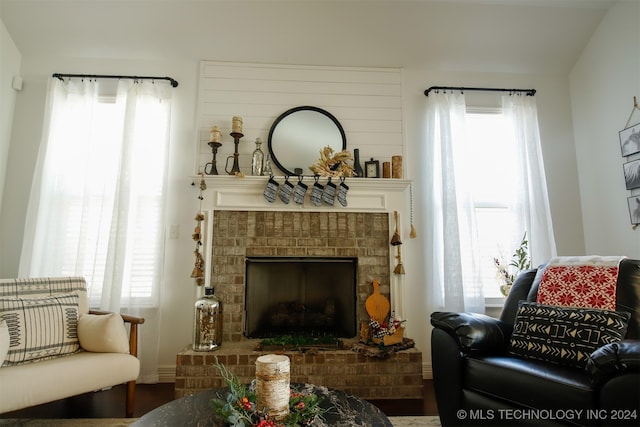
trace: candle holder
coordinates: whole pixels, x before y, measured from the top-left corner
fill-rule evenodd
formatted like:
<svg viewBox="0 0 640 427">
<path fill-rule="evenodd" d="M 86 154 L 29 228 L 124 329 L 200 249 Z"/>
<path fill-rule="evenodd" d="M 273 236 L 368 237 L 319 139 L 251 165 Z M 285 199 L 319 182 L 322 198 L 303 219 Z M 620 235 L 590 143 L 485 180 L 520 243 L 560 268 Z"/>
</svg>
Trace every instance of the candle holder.
<svg viewBox="0 0 640 427">
<path fill-rule="evenodd" d="M 230 134 L 234 140 L 234 153 L 232 156 L 228 156 L 225 167 L 225 171 L 230 175 L 235 175 L 236 173 L 240 173 L 239 160 L 238 162 L 239 155 L 239 151 L 238 151 L 240 139 L 244 136 L 242 133 L 237 132 L 233 132 Z M 234 158 L 233 159 L 233 164 L 231 170 L 228 170 L 228 164 L 230 159 Z"/>
<path fill-rule="evenodd" d="M 212 142 L 214 141 L 208 143 L 212 150 L 212 161 L 205 164 L 204 170 L 205 174 L 210 175 L 218 175 L 217 167 L 217 163 L 216 158 L 218 149 L 223 145 L 219 142 Z M 207 171 L 207 167 L 209 167 L 209 171 Z"/>
</svg>

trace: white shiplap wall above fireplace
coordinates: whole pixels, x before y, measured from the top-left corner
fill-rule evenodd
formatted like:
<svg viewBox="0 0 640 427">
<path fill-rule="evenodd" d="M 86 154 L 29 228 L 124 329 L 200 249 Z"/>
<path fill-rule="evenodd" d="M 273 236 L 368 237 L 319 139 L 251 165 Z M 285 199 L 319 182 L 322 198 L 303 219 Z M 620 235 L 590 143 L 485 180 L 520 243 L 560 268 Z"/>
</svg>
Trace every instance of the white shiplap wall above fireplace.
<svg viewBox="0 0 640 427">
<path fill-rule="evenodd" d="M 197 133 L 198 137 L 194 171 L 199 174 L 212 157 L 211 149 L 207 144 L 211 127 L 215 125 L 219 126 L 222 133 L 222 145 L 217 154 L 217 169 L 220 174 L 224 174 L 226 158 L 234 152 L 233 139 L 230 135 L 232 116 L 243 117 L 243 137 L 239 145 L 239 164 L 242 172 L 249 175 L 251 154 L 255 148 L 254 140 L 259 136 L 264 143 L 262 149 L 266 153 L 269 130 L 273 122 L 279 115 L 293 107 L 307 105 L 322 108 L 335 116 L 345 130 L 348 151 L 359 148 L 361 164 L 372 158 L 383 162 L 390 161 L 393 155 L 405 155 L 403 136 L 402 109 L 402 74 L 400 68 L 375 68 L 284 65 L 201 61 L 198 94 Z M 274 174 L 281 174 L 275 169 Z"/>
</svg>

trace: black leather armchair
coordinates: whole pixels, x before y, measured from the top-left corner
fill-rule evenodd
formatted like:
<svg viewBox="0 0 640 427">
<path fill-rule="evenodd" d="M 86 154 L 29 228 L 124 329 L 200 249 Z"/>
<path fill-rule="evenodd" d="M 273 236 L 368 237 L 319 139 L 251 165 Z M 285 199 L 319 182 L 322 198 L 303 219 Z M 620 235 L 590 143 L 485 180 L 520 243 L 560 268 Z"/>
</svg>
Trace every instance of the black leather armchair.
<svg viewBox="0 0 640 427">
<path fill-rule="evenodd" d="M 603 425 L 640 425 L 640 260 L 624 259 L 620 265 L 616 290 L 616 311 L 625 311 L 631 313 L 625 340 L 600 347 L 592 353 L 584 369 L 511 355 L 508 350 L 519 300 L 536 301 L 542 268 L 522 272 L 515 281 L 499 319 L 471 313 L 435 312 L 431 315 L 432 332 L 431 345 L 434 384 L 439 415 L 443 426 L 490 425 Z"/>
</svg>

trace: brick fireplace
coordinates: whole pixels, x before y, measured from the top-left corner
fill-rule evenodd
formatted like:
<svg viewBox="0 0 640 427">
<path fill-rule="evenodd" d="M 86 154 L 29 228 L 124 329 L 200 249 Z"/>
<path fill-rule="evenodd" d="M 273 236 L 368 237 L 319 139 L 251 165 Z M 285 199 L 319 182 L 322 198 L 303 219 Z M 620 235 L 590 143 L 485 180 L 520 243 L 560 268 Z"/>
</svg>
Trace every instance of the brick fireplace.
<svg viewBox="0 0 640 427">
<path fill-rule="evenodd" d="M 373 279 L 378 279 L 382 285 L 381 292 L 389 298 L 389 221 L 387 213 L 264 211 L 215 211 L 213 215 L 212 239 L 211 282 L 224 305 L 223 341 L 239 341 L 243 339 L 243 319 L 245 283 L 245 258 L 250 257 L 354 257 L 358 259 L 356 293 L 357 322 L 369 321 L 364 302 L 371 293 Z"/>
<path fill-rule="evenodd" d="M 372 280 L 380 280 L 380 292 L 390 299 L 391 262 L 389 208 L 379 208 L 388 202 L 380 192 L 353 196 L 353 200 L 373 201 L 377 209 L 329 209 L 310 211 L 301 209 L 291 210 L 275 205 L 271 210 L 260 195 L 264 184 L 260 181 L 251 191 L 208 194 L 216 209 L 207 212 L 206 244 L 207 280 L 215 289 L 215 293 L 223 302 L 223 344 L 219 350 L 207 353 L 194 352 L 188 346 L 177 355 L 175 392 L 177 398 L 200 390 L 224 385 L 214 365 L 216 358 L 238 376 L 241 381 L 250 382 L 255 376 L 255 360 L 265 352 L 254 351 L 258 340 L 244 337 L 244 317 L 246 258 L 293 257 L 350 258 L 357 259 L 355 293 L 357 324 L 370 320 L 365 308 L 365 301 L 372 291 Z M 287 352 L 291 360 L 291 381 L 313 383 L 336 388 L 366 399 L 422 398 L 422 354 L 417 347 L 395 353 L 384 359 L 372 358 L 348 349 L 301 353 Z M 237 204 L 248 205 L 250 209 L 233 209 Z M 355 336 L 346 340 L 357 341 Z"/>
</svg>

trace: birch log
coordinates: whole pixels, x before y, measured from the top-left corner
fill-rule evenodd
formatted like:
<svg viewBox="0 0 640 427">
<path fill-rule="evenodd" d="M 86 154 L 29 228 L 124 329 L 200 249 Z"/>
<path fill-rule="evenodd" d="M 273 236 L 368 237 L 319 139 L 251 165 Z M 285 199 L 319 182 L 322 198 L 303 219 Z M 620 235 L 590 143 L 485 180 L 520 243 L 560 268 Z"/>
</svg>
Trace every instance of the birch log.
<svg viewBox="0 0 640 427">
<path fill-rule="evenodd" d="M 268 408 L 268 413 L 273 420 L 280 421 L 287 417 L 289 410 L 290 388 L 290 362 L 288 357 L 284 355 L 269 354 L 257 358 L 256 363 L 256 383 L 257 401 L 259 409 Z"/>
</svg>

